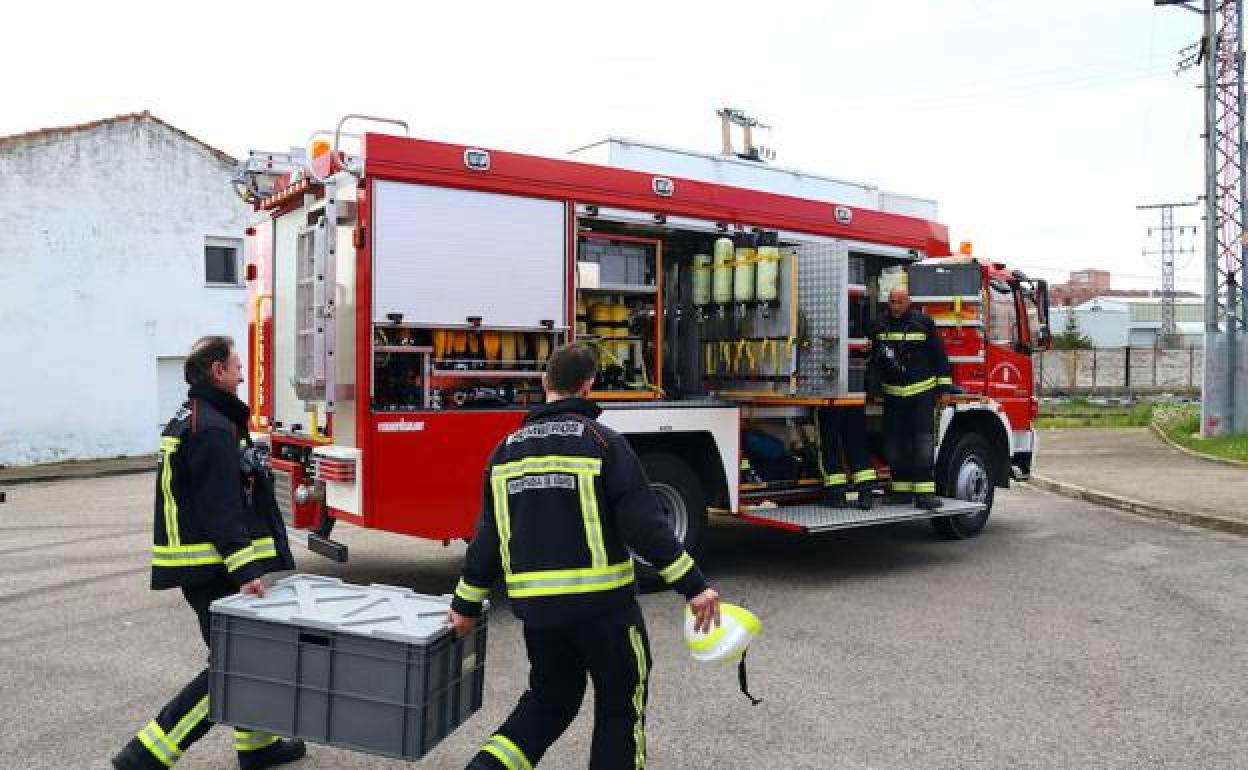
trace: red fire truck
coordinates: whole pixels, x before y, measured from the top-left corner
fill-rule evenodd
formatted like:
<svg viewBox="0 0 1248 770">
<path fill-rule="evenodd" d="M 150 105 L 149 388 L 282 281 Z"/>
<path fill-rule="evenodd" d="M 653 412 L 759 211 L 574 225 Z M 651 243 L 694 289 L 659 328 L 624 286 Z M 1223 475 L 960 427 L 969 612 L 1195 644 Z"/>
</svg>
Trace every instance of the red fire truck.
<svg viewBox="0 0 1248 770">
<path fill-rule="evenodd" d="M 693 549 L 714 516 L 726 516 L 796 532 L 818 532 L 928 517 L 945 538 L 973 537 L 986 525 L 996 488 L 1029 471 L 1036 448 L 1031 354 L 1049 344 L 1047 286 L 1003 264 L 952 250 L 932 201 L 764 163 L 756 152 L 704 154 L 616 138 L 583 148 L 564 160 L 414 139 L 394 131 L 343 134 L 349 115 L 335 132 L 315 135 L 308 151 L 251 154 L 242 164 L 235 184 L 256 211 L 245 242 L 253 311 L 250 345 L 253 428 L 271 447 L 283 513 L 315 552 L 345 560 L 346 547 L 330 539 L 334 522 L 449 542 L 471 537 L 479 509 L 485 458 L 499 439 L 520 425 L 526 408 L 542 399 L 540 377 L 551 349 L 573 339 L 596 347 L 603 362 L 594 397 L 605 409 L 601 420 L 631 440 L 676 533 Z M 915 302 L 937 321 L 962 394 L 941 398 L 938 417 L 937 484 L 946 505 L 935 511 L 880 504 L 870 511 L 823 506 L 815 412 L 820 407 L 867 410 L 870 448 L 884 479 L 878 403 L 866 393 L 866 334 L 891 286 L 908 286 Z"/>
</svg>

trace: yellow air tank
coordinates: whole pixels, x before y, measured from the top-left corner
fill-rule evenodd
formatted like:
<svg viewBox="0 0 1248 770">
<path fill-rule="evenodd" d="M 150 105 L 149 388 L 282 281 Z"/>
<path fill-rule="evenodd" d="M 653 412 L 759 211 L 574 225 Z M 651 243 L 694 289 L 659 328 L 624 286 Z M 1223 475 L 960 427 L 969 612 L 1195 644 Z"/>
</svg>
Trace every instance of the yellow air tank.
<svg viewBox="0 0 1248 770">
<path fill-rule="evenodd" d="M 576 331 L 577 335 L 584 335 L 588 334 L 588 310 L 586 300 L 579 295 L 576 300 Z"/>
<path fill-rule="evenodd" d="M 693 304 L 698 307 L 703 307 L 711 303 L 712 265 L 713 261 L 711 256 L 707 254 L 698 254 L 693 257 L 692 293 Z"/>
<path fill-rule="evenodd" d="M 503 332 L 500 336 L 499 354 L 501 361 L 507 362 L 503 365 L 509 368 L 515 366 L 514 362 L 518 360 L 517 341 L 517 335 L 513 332 Z"/>
<path fill-rule="evenodd" d="M 717 239 L 714 246 L 713 273 L 713 301 L 717 304 L 729 304 L 733 298 L 733 272 L 735 248 L 732 240 L 726 237 Z"/>
<path fill-rule="evenodd" d="M 742 238 L 735 251 L 735 262 L 733 296 L 734 301 L 738 303 L 754 302 L 755 294 L 756 238 L 750 234 Z"/>
<path fill-rule="evenodd" d="M 781 256 L 778 247 L 778 241 L 776 232 L 768 232 L 761 235 L 757 252 L 756 291 L 757 301 L 771 303 L 777 302 L 779 295 L 779 276 Z"/>
<path fill-rule="evenodd" d="M 551 340 L 548 334 L 542 333 L 535 334 L 534 357 L 539 369 L 544 368 L 550 353 L 551 347 Z"/>
</svg>

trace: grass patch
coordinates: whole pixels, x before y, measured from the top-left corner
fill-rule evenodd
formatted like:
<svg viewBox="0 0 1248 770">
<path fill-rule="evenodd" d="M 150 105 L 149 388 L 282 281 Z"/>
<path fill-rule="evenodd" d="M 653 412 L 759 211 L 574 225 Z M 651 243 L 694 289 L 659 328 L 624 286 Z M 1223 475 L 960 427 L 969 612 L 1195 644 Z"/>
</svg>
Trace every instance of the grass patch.
<svg viewBox="0 0 1248 770">
<path fill-rule="evenodd" d="M 1143 401 L 1130 407 L 1118 406 L 1104 406 L 1093 404 L 1084 398 L 1076 398 L 1064 403 L 1043 405 L 1044 415 L 1036 419 L 1035 426 L 1042 429 L 1059 428 L 1098 427 L 1103 428 L 1132 427 L 1146 427 L 1152 420 L 1155 406 L 1153 402 Z"/>
<path fill-rule="evenodd" d="M 1198 405 L 1178 405 L 1157 410 L 1157 423 L 1169 438 L 1181 446 L 1206 454 L 1244 462 L 1248 462 L 1248 434 L 1237 434 L 1206 439 L 1199 436 L 1200 426 L 1200 409 Z"/>
</svg>

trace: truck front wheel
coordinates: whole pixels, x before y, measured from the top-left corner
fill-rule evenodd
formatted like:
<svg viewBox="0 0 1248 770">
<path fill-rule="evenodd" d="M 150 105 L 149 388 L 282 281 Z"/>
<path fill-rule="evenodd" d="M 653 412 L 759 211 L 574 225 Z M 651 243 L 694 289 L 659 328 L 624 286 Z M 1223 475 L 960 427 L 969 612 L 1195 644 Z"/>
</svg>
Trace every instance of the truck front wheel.
<svg viewBox="0 0 1248 770">
<path fill-rule="evenodd" d="M 645 454 L 641 458 L 642 465 L 666 522 L 687 552 L 696 557 L 696 550 L 702 539 L 707 520 L 707 507 L 706 494 L 699 478 L 685 462 L 674 455 L 658 452 Z M 644 591 L 654 591 L 665 587 L 654 566 L 635 555 L 638 581 Z"/>
<path fill-rule="evenodd" d="M 940 494 L 948 497 L 985 504 L 983 512 L 937 518 L 932 520 L 933 526 L 942 537 L 949 539 L 965 539 L 980 534 L 989 518 L 994 499 L 995 466 L 991 449 L 983 437 L 972 433 L 966 433 L 957 438 L 947 462 L 938 468 L 937 478 Z"/>
</svg>

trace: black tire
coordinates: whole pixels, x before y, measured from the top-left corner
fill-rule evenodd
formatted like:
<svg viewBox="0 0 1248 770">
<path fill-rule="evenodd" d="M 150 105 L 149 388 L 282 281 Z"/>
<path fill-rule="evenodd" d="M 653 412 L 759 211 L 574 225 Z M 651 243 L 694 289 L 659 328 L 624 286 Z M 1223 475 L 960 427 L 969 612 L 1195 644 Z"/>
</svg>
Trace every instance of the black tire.
<svg viewBox="0 0 1248 770">
<path fill-rule="evenodd" d="M 672 454 L 655 452 L 642 455 L 641 461 L 647 477 L 669 524 L 687 552 L 696 558 L 707 523 L 707 499 L 702 482 L 687 463 Z M 653 566 L 634 555 L 638 583 L 644 593 L 663 590 L 666 586 Z"/>
<path fill-rule="evenodd" d="M 984 528 L 990 515 L 995 495 L 996 464 L 991 448 L 984 438 L 976 434 L 968 433 L 957 437 L 947 461 L 938 468 L 938 486 L 941 496 L 984 503 L 986 507 L 981 513 L 932 518 L 932 525 L 941 537 L 952 540 L 966 539 L 978 535 Z"/>
</svg>

